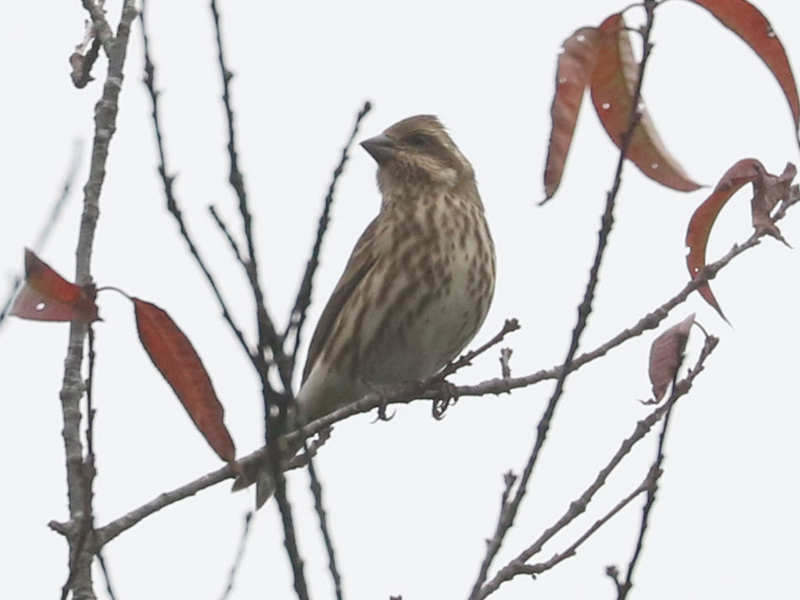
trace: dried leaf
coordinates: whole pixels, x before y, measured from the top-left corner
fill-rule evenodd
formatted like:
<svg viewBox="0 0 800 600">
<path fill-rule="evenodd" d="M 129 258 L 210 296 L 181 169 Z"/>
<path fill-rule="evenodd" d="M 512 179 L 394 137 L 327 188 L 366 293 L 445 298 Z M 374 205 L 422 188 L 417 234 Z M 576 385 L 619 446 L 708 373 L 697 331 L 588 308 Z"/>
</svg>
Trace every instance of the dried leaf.
<svg viewBox="0 0 800 600">
<path fill-rule="evenodd" d="M 599 26 L 603 34 L 599 39 L 597 61 L 591 80 L 591 94 L 595 110 L 608 135 L 617 146 L 621 148 L 623 135 L 627 131 L 633 108 L 633 100 L 638 79 L 638 64 L 634 57 L 628 32 L 622 15 L 618 13 L 610 16 Z M 665 148 L 649 114 L 643 107 L 643 101 L 637 109 L 642 113 L 639 122 L 635 128 L 627 152 L 627 157 L 648 177 L 663 185 L 679 191 L 693 191 L 701 186 L 691 180 L 680 165 Z"/>
<path fill-rule="evenodd" d="M 687 257 L 687 266 L 692 277 L 696 277 L 706 265 L 706 249 L 712 227 L 718 214 L 727 201 L 740 189 L 748 183 L 753 183 L 754 195 L 751 204 L 753 224 L 757 232 L 768 233 L 785 242 L 772 220 L 771 213 L 776 204 L 781 200 L 788 198 L 790 184 L 796 173 L 795 166 L 789 163 L 780 177 L 769 174 L 758 160 L 750 158 L 740 160 L 725 173 L 711 194 L 695 211 L 689 223 L 686 238 L 686 245 L 690 248 Z M 727 321 L 707 282 L 697 289 L 704 299 Z"/>
<path fill-rule="evenodd" d="M 50 321 L 79 321 L 88 323 L 99 320 L 97 305 L 84 289 L 66 280 L 48 265 L 38 258 L 34 252 L 25 248 L 25 283 L 18 293 L 10 310 L 9 314 L 26 319 Z"/>
<path fill-rule="evenodd" d="M 683 354 L 688 338 L 691 327 L 694 322 L 695 315 L 691 314 L 684 320 L 668 329 L 658 336 L 651 345 L 649 361 L 649 375 L 653 392 L 656 402 L 660 401 L 664 396 L 670 384 L 674 381 L 683 358 Z"/>
<path fill-rule="evenodd" d="M 788 246 L 779 229 L 772 219 L 772 211 L 779 202 L 788 200 L 791 184 L 797 172 L 795 165 L 788 163 L 780 176 L 772 175 L 764 171 L 760 172 L 759 177 L 753 182 L 754 188 L 754 193 L 751 203 L 752 223 L 757 232 L 767 234 L 778 239 Z"/>
<path fill-rule="evenodd" d="M 696 4 L 704 8 L 751 47 L 772 72 L 782 89 L 791 110 L 796 133 L 800 125 L 800 102 L 794 76 L 784 48 L 766 17 L 753 5 L 745 0 L 691 0 Z"/>
<path fill-rule="evenodd" d="M 554 195 L 559 186 L 574 132 L 585 89 L 591 78 L 597 55 L 598 29 L 593 27 L 584 27 L 575 31 L 564 43 L 558 61 L 554 96 L 551 108 L 552 127 L 549 142 L 544 178 L 546 201 Z"/>
<path fill-rule="evenodd" d="M 196 425 L 209 444 L 222 460 L 229 462 L 235 460 L 235 448 L 231 437 L 223 421 L 224 410 L 218 399 L 209 376 L 200 358 L 189 340 L 166 312 L 157 306 L 137 298 L 131 298 L 134 303 L 136 320 L 139 337 L 150 358 L 172 388 Z"/>
</svg>

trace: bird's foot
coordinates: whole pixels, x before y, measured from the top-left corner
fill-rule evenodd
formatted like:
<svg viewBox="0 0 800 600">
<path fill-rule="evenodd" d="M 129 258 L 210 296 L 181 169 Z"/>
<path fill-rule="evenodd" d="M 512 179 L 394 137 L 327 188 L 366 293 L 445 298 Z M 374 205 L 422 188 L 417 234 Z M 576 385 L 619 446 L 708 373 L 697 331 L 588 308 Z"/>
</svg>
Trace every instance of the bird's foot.
<svg viewBox="0 0 800 600">
<path fill-rule="evenodd" d="M 443 419 L 447 410 L 451 405 L 455 405 L 459 399 L 457 387 L 453 384 L 443 379 L 435 385 L 440 396 L 434 399 L 432 405 L 432 415 L 434 419 L 439 420 Z"/>
</svg>

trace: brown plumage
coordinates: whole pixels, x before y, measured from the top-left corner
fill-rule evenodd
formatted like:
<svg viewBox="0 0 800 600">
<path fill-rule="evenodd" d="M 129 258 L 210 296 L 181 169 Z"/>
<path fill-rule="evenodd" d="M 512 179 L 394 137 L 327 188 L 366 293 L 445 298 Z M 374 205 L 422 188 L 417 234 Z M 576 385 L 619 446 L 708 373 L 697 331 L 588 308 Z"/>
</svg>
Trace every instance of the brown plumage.
<svg viewBox="0 0 800 600">
<path fill-rule="evenodd" d="M 436 117 L 423 114 L 402 120 L 362 145 L 378 163 L 377 182 L 382 195 L 381 211 L 360 236 L 342 275 L 321 316 L 311 342 L 298 401 L 307 419 L 314 419 L 355 400 L 375 386 L 426 378 L 436 373 L 465 347 L 481 326 L 493 295 L 495 271 L 493 243 L 485 219 L 471 163 L 463 156 Z"/>
</svg>

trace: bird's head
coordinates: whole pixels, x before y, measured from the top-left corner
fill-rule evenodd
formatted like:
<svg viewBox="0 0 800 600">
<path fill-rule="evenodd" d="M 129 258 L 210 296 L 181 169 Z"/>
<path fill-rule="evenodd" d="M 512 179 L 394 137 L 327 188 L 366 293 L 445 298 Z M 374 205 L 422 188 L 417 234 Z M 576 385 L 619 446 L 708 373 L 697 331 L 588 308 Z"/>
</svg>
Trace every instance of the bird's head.
<svg viewBox="0 0 800 600">
<path fill-rule="evenodd" d="M 442 186 L 452 189 L 463 185 L 474 186 L 474 173 L 471 165 L 454 143 L 437 117 L 430 115 L 417 115 L 402 120 L 385 130 L 382 134 L 363 141 L 361 145 L 378 163 L 378 184 L 384 196 L 391 191 L 406 188 L 410 186 Z"/>
</svg>

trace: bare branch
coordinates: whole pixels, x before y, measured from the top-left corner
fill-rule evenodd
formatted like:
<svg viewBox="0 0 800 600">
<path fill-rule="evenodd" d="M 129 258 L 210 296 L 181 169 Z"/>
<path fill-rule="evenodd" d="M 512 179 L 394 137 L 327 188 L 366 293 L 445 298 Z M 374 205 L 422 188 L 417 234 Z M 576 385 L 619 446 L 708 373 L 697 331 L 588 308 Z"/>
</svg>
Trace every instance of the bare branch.
<svg viewBox="0 0 800 600">
<path fill-rule="evenodd" d="M 187 245 L 188 249 L 206 278 L 222 311 L 223 318 L 228 324 L 245 353 L 251 361 L 256 366 L 254 355 L 247 343 L 241 330 L 234 321 L 232 314 L 225 301 L 215 279 L 206 265 L 184 221 L 182 213 L 174 193 L 173 186 L 175 176 L 169 174 L 166 164 L 165 152 L 159 117 L 159 93 L 155 88 L 155 66 L 151 59 L 146 23 L 146 0 L 142 0 L 141 27 L 143 42 L 145 70 L 145 75 L 143 79 L 152 103 L 152 118 L 159 159 L 158 172 L 162 181 L 166 202 L 166 207 L 177 223 L 180 233 Z"/>
<path fill-rule="evenodd" d="M 300 344 L 301 334 L 311 300 L 314 275 L 318 266 L 322 242 L 325 235 L 330 218 L 329 214 L 333 203 L 336 185 L 344 170 L 345 165 L 349 157 L 349 152 L 357 134 L 361 123 L 372 107 L 370 102 L 366 101 L 358 113 L 351 133 L 342 151 L 340 161 L 335 170 L 325 198 L 323 204 L 323 209 L 319 219 L 317 232 L 314 244 L 296 297 L 295 304 L 290 314 L 290 319 L 283 337 L 284 342 L 293 331 L 292 349 L 289 358 L 291 367 L 293 371 Z"/>
<path fill-rule="evenodd" d="M 99 198 L 105 176 L 106 165 L 110 143 L 116 128 L 116 118 L 131 24 L 137 14 L 134 0 L 125 0 L 117 32 L 110 49 L 106 80 L 95 113 L 95 129 L 89 175 L 84 190 L 84 205 L 76 253 L 76 281 L 78 285 L 86 285 L 92 281 L 90 266 L 94 235 L 99 214 Z M 62 386 L 60 394 L 64 424 L 62 432 L 65 446 L 69 513 L 71 523 L 78 523 L 85 515 L 87 495 L 84 484 L 83 461 L 83 449 L 80 437 L 80 399 L 84 391 L 84 386 L 81 376 L 84 340 L 87 330 L 86 325 L 72 321 L 70 325 L 69 340 Z M 74 580 L 70 585 L 74 598 L 81 600 L 95 598 L 92 585 L 91 566 L 92 553 L 81 551 L 77 557 Z M 74 550 L 73 539 L 69 537 L 70 547 Z"/>
<path fill-rule="evenodd" d="M 246 545 L 251 529 L 252 520 L 254 515 L 253 511 L 248 511 L 245 515 L 243 529 L 236 555 L 230 570 L 227 584 L 220 600 L 227 600 L 231 594 L 237 573 L 243 558 Z"/>
<path fill-rule="evenodd" d="M 236 135 L 229 83 L 233 76 L 225 62 L 219 14 L 215 0 L 211 0 L 210 5 L 215 31 L 219 65 L 223 84 L 223 101 L 228 129 L 228 142 L 227 146 L 230 162 L 229 181 L 238 198 L 248 254 L 245 269 L 254 298 L 258 333 L 254 365 L 261 382 L 265 420 L 265 439 L 267 443 L 268 465 L 271 472 L 275 495 L 284 531 L 284 544 L 292 566 L 296 594 L 300 600 L 306 600 L 309 596 L 303 570 L 303 562 L 299 553 L 293 521 L 292 508 L 286 496 L 286 484 L 281 467 L 280 451 L 274 442 L 277 433 L 285 429 L 288 405 L 294 401 L 292 393 L 292 369 L 282 347 L 282 341 L 275 329 L 266 307 L 260 280 L 250 211 L 242 174 L 239 169 L 236 145 Z M 278 393 L 273 388 L 268 378 L 267 347 L 271 350 L 285 394 Z M 278 408 L 277 414 L 273 414 L 273 408 Z"/>
<path fill-rule="evenodd" d="M 334 590 L 337 600 L 342 600 L 343 596 L 341 580 L 341 576 L 338 569 L 333 542 L 329 532 L 327 517 L 322 498 L 322 488 L 316 474 L 311 453 L 305 439 L 303 439 L 304 451 L 307 457 L 307 467 L 311 482 L 310 485 L 314 500 L 315 510 L 318 516 L 320 528 L 323 538 L 329 563 L 328 564 L 334 586 Z"/>
<path fill-rule="evenodd" d="M 668 400 L 656 408 L 646 417 L 637 423 L 631 435 L 623 441 L 618 449 L 589 486 L 577 499 L 571 502 L 566 512 L 550 527 L 545 530 L 537 540 L 501 569 L 476 593 L 476 598 L 483 599 L 495 591 L 504 583 L 519 575 L 531 573 L 531 566 L 526 564 L 531 557 L 540 552 L 544 544 L 585 511 L 595 494 L 605 483 L 609 476 L 636 444 L 645 437 L 655 424 L 665 416 L 679 399 L 690 391 L 694 380 L 704 369 L 706 359 L 712 353 L 718 342 L 717 338 L 710 336 L 706 341 L 694 367 L 683 380 L 676 383 Z M 660 469 L 653 465 L 645 481 L 651 480 L 660 474 Z M 503 510 L 507 510 L 510 504 L 504 501 Z M 585 540 L 579 539 L 580 544 Z"/>
<path fill-rule="evenodd" d="M 659 439 L 656 456 L 650 469 L 650 473 L 658 473 L 658 476 L 654 477 L 647 488 L 647 498 L 642 511 L 642 517 L 634 553 L 628 565 L 625 581 L 621 585 L 618 592 L 618 600 L 625 600 L 632 586 L 632 577 L 634 570 L 642 551 L 644 538 L 655 499 L 658 486 L 658 479 L 663 471 L 662 467 L 664 459 L 664 447 L 671 414 L 674 405 L 671 405 L 665 414 Z"/>
<path fill-rule="evenodd" d="M 507 532 L 511 528 L 522 501 L 527 490 L 527 486 L 547 436 L 550 425 L 563 392 L 565 382 L 578 349 L 581 336 L 592 308 L 594 294 L 598 279 L 599 270 L 613 225 L 613 214 L 617 195 L 621 185 L 621 178 L 628 148 L 641 116 L 635 107 L 630 116 L 627 130 L 623 135 L 618 162 L 611 191 L 607 195 L 606 204 L 598 237 L 598 244 L 583 299 L 578 309 L 578 317 L 571 338 L 568 352 L 558 377 L 554 391 L 538 424 L 534 444 L 513 499 L 500 513 L 495 533 L 489 543 L 470 595 L 471 600 L 477 598 L 493 560 L 500 548 Z M 653 12 L 654 6 L 651 0 L 645 0 L 647 19 L 643 34 L 643 55 L 639 67 L 637 83 L 631 106 L 638 107 L 641 96 L 641 91 L 646 65 L 651 51 L 650 36 L 653 25 Z"/>
<path fill-rule="evenodd" d="M 500 331 L 491 339 L 480 347 L 461 356 L 456 360 L 445 366 L 438 376 L 441 380 L 464 367 L 471 365 L 474 359 L 492 347 L 502 342 L 507 334 L 516 331 L 521 327 L 516 317 L 511 319 L 506 319 Z"/>
<path fill-rule="evenodd" d="M 634 337 L 656 327 L 696 289 L 723 269 L 740 254 L 758 245 L 762 233 L 754 233 L 744 242 L 733 246 L 729 252 L 716 262 L 710 264 L 694 279 L 686 283 L 681 290 L 656 309 L 642 317 L 632 326 L 624 330 L 599 347 L 576 358 L 571 365 L 570 371 L 574 371 Z M 352 416 L 394 404 L 406 404 L 414 401 L 440 399 L 443 393 L 438 375 L 425 382 L 407 384 L 399 387 L 389 396 L 373 392 L 352 403 L 283 436 L 287 447 L 298 445 L 300 439 L 310 437 L 328 429 L 336 423 Z M 103 544 L 139 521 L 162 508 L 236 475 L 230 466 L 225 466 L 160 496 L 101 528 Z M 564 366 L 559 366 L 517 378 L 495 378 L 473 385 L 453 386 L 453 390 L 460 398 L 493 394 L 498 395 L 558 377 Z M 237 472 L 255 470 L 257 464 L 264 461 L 267 447 L 263 447 L 236 461 Z M 800 191 L 795 191 L 788 204 L 788 208 L 800 201 Z"/>
<path fill-rule="evenodd" d="M 282 349 L 280 338 L 277 333 L 265 305 L 263 292 L 259 277 L 255 242 L 252 230 L 252 214 L 250 213 L 243 175 L 239 169 L 236 141 L 235 119 L 231 101 L 230 84 L 233 74 L 228 68 L 225 61 L 220 23 L 220 17 L 215 0 L 211 0 L 210 6 L 214 23 L 219 65 L 222 78 L 223 90 L 222 98 L 225 110 L 228 133 L 228 142 L 227 147 L 230 163 L 229 181 L 237 196 L 241 215 L 247 248 L 247 259 L 243 264 L 254 296 L 258 334 L 257 348 L 255 354 L 258 364 L 256 368 L 263 382 L 267 382 L 267 364 L 264 358 L 266 349 L 270 349 L 276 363 L 285 390 L 291 390 L 291 372 L 288 368 L 288 360 Z"/>
<path fill-rule="evenodd" d="M 208 209 L 213 219 L 227 240 L 236 259 L 241 265 L 245 266 L 245 261 L 237 243 L 234 239 L 227 226 L 218 213 L 214 205 L 209 205 Z"/>
</svg>

